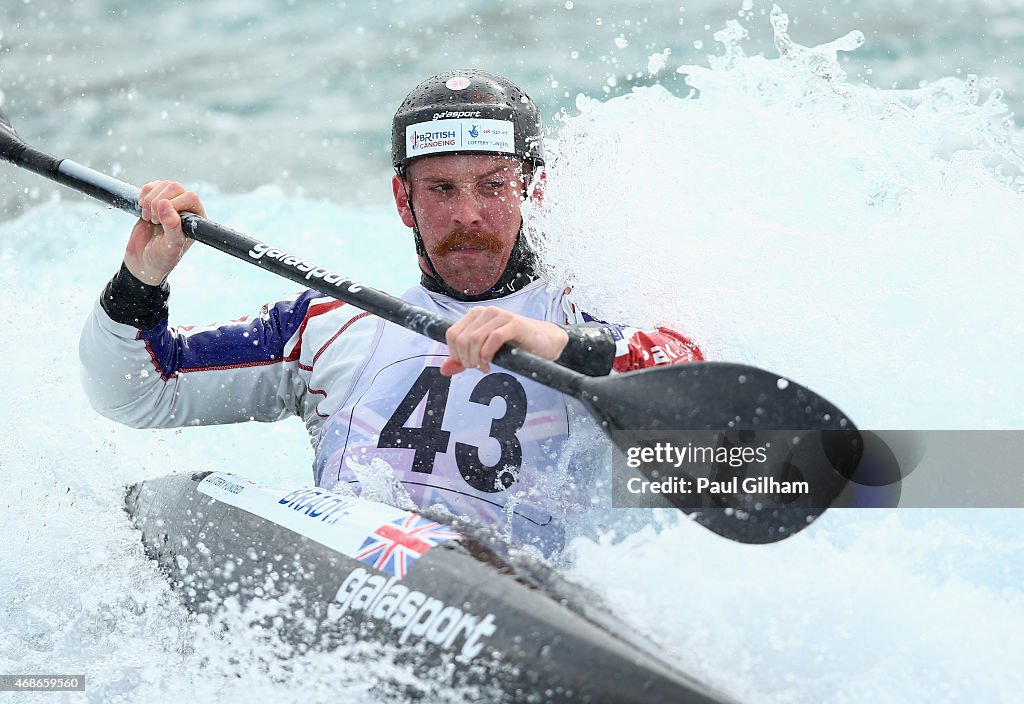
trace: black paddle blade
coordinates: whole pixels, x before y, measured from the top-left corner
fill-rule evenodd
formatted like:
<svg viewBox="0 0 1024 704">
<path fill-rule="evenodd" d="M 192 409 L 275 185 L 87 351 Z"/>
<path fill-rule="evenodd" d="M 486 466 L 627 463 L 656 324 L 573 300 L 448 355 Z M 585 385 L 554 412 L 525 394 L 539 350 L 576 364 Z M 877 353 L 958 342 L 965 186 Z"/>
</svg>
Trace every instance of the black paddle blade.
<svg viewBox="0 0 1024 704">
<path fill-rule="evenodd" d="M 652 494 L 689 514 L 706 527 L 727 538 L 748 543 L 776 542 L 805 528 L 833 502 L 854 475 L 862 453 L 862 438 L 853 423 L 833 404 L 808 389 L 768 371 L 732 363 L 694 363 L 669 366 L 584 380 L 582 396 L 607 426 L 619 454 L 614 460 L 617 496 L 627 496 L 626 505 L 654 505 L 628 495 L 657 482 L 656 490 L 642 489 L 649 503 Z M 649 483 L 632 482 L 629 494 L 619 488 L 638 469 Z"/>
</svg>

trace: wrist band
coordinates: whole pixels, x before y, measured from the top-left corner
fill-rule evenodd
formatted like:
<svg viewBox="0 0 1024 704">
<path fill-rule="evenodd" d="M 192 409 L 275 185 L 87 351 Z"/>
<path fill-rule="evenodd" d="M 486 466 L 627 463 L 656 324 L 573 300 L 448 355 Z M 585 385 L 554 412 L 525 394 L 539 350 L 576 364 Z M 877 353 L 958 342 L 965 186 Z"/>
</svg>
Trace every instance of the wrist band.
<svg viewBox="0 0 1024 704">
<path fill-rule="evenodd" d="M 169 285 L 165 282 L 158 286 L 152 286 L 139 281 L 129 270 L 123 262 L 121 268 L 106 286 L 101 297 L 101 306 L 110 318 L 116 322 L 133 326 L 140 330 L 148 330 L 160 323 L 168 314 Z"/>
<path fill-rule="evenodd" d="M 604 326 L 597 324 L 563 326 L 568 335 L 568 342 L 555 362 L 589 376 L 603 376 L 610 373 L 615 357 L 615 341 L 610 331 Z"/>
</svg>

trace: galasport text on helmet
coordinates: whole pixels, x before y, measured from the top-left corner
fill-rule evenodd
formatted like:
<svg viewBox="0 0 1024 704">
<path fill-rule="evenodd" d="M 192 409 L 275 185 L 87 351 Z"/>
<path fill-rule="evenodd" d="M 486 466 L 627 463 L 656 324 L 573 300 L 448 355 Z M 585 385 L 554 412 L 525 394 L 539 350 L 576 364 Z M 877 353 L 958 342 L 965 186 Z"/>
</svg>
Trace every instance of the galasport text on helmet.
<svg viewBox="0 0 1024 704">
<path fill-rule="evenodd" d="M 498 75 L 474 69 L 446 71 L 422 82 L 406 97 L 394 116 L 392 128 L 392 164 L 401 173 L 416 158 L 433 154 L 489 154 L 514 156 L 522 159 L 527 167 L 536 167 L 544 163 L 541 117 L 535 104 L 518 85 Z"/>
</svg>

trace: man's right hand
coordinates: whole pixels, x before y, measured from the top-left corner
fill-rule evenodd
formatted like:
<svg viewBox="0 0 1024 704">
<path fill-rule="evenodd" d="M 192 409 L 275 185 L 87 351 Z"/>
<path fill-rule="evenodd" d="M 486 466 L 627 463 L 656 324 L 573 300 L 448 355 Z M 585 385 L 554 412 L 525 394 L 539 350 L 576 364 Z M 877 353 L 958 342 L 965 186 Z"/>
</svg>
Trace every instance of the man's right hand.
<svg viewBox="0 0 1024 704">
<path fill-rule="evenodd" d="M 126 250 L 124 261 L 131 274 L 144 283 L 155 286 L 161 284 L 177 264 L 193 241 L 182 233 L 180 212 L 189 211 L 205 218 L 205 210 L 198 195 L 185 189 L 180 183 L 168 181 L 157 181 L 143 185 L 139 198 L 142 214 L 132 230 Z"/>
</svg>

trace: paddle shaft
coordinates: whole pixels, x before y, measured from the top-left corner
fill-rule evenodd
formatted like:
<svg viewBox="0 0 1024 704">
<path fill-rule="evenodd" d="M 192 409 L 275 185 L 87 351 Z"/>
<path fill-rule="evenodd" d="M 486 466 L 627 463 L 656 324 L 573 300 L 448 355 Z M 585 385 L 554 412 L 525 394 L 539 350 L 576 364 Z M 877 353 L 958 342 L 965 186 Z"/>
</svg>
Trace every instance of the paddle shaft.
<svg viewBox="0 0 1024 704">
<path fill-rule="evenodd" d="M 740 494 L 732 504 L 725 499 L 711 502 L 731 510 L 710 510 L 703 498 L 694 503 L 692 495 L 667 495 L 666 500 L 686 514 L 696 513 L 697 522 L 723 537 L 748 543 L 775 542 L 803 530 L 825 509 L 843 488 L 860 459 L 862 445 L 855 427 L 836 406 L 808 389 L 765 370 L 729 363 L 705 363 L 665 366 L 604 377 L 589 377 L 505 344 L 494 357 L 494 363 L 584 401 L 624 453 L 636 444 L 631 434 L 612 434 L 613 430 L 647 430 L 751 428 L 789 431 L 800 428 L 841 431 L 841 442 L 830 441 L 825 460 L 813 459 L 804 469 L 815 481 L 816 490 L 800 507 Z M 188 236 L 218 250 L 357 307 L 443 344 L 451 321 L 191 213 L 182 213 L 183 229 Z M 139 217 L 139 189 L 70 160 L 59 159 L 24 144 L 0 110 L 0 157 Z M 661 480 L 657 465 L 642 464 L 639 469 L 648 479 Z M 732 512 L 733 504 L 743 510 Z"/>
<path fill-rule="evenodd" d="M 329 296 L 344 301 L 389 321 L 441 343 L 446 343 L 446 332 L 454 322 L 392 296 L 195 214 L 181 212 L 183 232 L 189 237 L 213 248 Z M 1 134 L 3 157 L 15 164 L 136 216 L 141 216 L 138 188 L 68 159 L 60 159 L 24 144 L 18 137 Z M 506 344 L 493 356 L 494 363 L 569 395 L 580 396 L 580 388 L 584 375 Z"/>
</svg>

